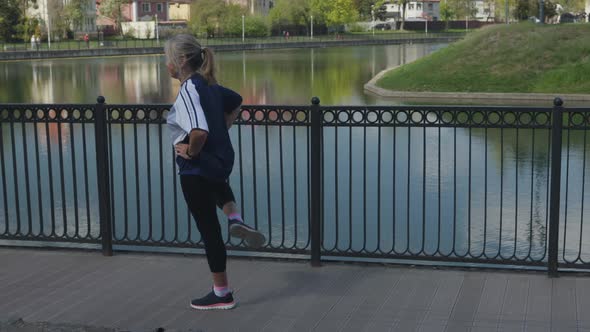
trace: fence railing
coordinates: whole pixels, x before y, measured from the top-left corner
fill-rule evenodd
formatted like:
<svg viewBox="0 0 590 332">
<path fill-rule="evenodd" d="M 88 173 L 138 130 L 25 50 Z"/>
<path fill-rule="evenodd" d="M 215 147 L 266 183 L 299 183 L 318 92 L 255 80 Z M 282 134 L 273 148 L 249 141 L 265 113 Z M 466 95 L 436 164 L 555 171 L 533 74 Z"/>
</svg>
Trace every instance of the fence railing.
<svg viewBox="0 0 590 332">
<path fill-rule="evenodd" d="M 547 267 L 553 276 L 559 268 L 590 269 L 590 227 L 584 227 L 589 214 L 586 207 L 587 132 L 590 128 L 590 108 L 563 108 L 559 99 L 553 107 L 408 106 L 390 107 L 321 106 L 316 98 L 311 106 L 245 106 L 230 133 L 236 152 L 236 162 L 230 182 L 247 223 L 264 232 L 268 240 L 263 248 L 255 252 L 311 255 L 311 264 L 319 266 L 321 259 L 398 260 Z M 102 98 L 97 105 L 0 105 L 0 166 L 2 173 L 0 196 L 0 239 L 9 245 L 15 241 L 30 241 L 43 246 L 66 243 L 101 245 L 106 256 L 114 249 L 197 248 L 203 244 L 183 200 L 165 121 L 169 105 L 107 105 Z M 243 244 L 229 239 L 224 216 L 220 215 L 227 244 L 234 251 L 250 251 Z"/>
<path fill-rule="evenodd" d="M 405 33 L 379 34 L 350 34 L 334 35 L 306 36 L 274 37 L 261 37 L 257 38 L 249 37 L 243 40 L 240 36 L 232 37 L 227 37 L 205 38 L 199 39 L 204 46 L 216 46 L 250 44 L 265 44 L 288 43 L 315 42 L 334 42 L 356 40 L 413 40 L 439 38 L 462 38 L 466 33 L 458 32 L 430 32 L 428 33 Z M 165 38 L 160 39 L 135 39 L 93 40 L 88 41 L 78 40 L 52 41 L 50 46 L 46 41 L 38 43 L 29 43 L 25 42 L 15 43 L 8 43 L 0 42 L 0 52 L 20 52 L 24 51 L 39 52 L 54 50 L 75 50 L 98 49 L 121 48 L 159 48 L 164 46 Z"/>
</svg>

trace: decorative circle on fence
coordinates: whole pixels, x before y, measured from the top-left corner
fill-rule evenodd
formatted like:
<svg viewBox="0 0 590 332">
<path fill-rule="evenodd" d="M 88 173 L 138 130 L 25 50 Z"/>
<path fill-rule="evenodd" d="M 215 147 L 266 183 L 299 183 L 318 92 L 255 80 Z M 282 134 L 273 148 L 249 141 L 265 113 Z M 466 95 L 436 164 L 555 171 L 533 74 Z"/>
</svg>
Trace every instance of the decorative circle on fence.
<svg viewBox="0 0 590 332">
<path fill-rule="evenodd" d="M 155 120 L 159 119 L 160 114 L 156 110 L 152 110 L 149 112 L 149 116 L 150 120 L 154 121 Z"/>
<path fill-rule="evenodd" d="M 324 112 L 324 120 L 323 118 L 324 123 L 328 123 L 330 124 L 335 122 L 336 118 L 335 111 L 332 110 Z"/>
<path fill-rule="evenodd" d="M 520 125 L 530 126 L 533 121 L 533 116 L 531 115 L 532 114 L 527 112 L 525 113 L 519 113 L 518 117 L 518 121 Z"/>
<path fill-rule="evenodd" d="M 389 124 L 393 123 L 394 117 L 393 112 L 391 111 L 384 111 L 381 115 L 381 121 L 384 123 Z"/>
<path fill-rule="evenodd" d="M 367 115 L 366 116 L 367 122 L 371 124 L 375 124 L 379 122 L 380 120 L 379 113 L 376 111 L 368 111 Z"/>
<path fill-rule="evenodd" d="M 409 122 L 409 117 L 407 113 L 407 111 L 398 111 L 396 114 L 396 122 L 401 124 L 405 124 Z"/>
<path fill-rule="evenodd" d="M 146 115 L 144 111 L 142 110 L 138 110 L 136 114 L 136 118 L 139 120 L 144 120 Z"/>
<path fill-rule="evenodd" d="M 431 124 L 435 124 L 439 122 L 439 113 L 435 111 L 427 111 L 425 114 L 425 119 L 426 123 Z"/>
<path fill-rule="evenodd" d="M 453 125 L 455 121 L 455 113 L 451 111 L 443 111 L 440 120 L 443 124 L 449 125 Z"/>
<path fill-rule="evenodd" d="M 113 120 L 119 120 L 120 116 L 120 110 L 116 109 L 112 109 L 110 113 L 110 118 Z"/>
<path fill-rule="evenodd" d="M 93 111 L 89 109 L 87 109 L 84 113 L 84 117 L 88 120 L 90 120 L 94 118 L 94 111 Z"/>
<path fill-rule="evenodd" d="M 413 124 L 421 124 L 424 120 L 425 116 L 423 112 L 419 111 L 413 111 L 415 112 L 411 112 L 410 117 L 411 115 L 411 120 Z"/>
<path fill-rule="evenodd" d="M 456 114 L 456 124 L 462 125 L 466 125 L 469 124 L 470 120 L 470 116 L 468 112 L 466 111 L 461 111 Z"/>
<path fill-rule="evenodd" d="M 540 113 L 541 112 L 535 112 L 533 116 L 534 116 L 534 121 L 536 125 L 543 126 L 550 125 L 550 116 L 549 114 L 544 112 Z"/>
<path fill-rule="evenodd" d="M 569 113 L 569 125 L 572 126 L 577 127 L 584 126 L 586 123 L 586 116 L 583 114 L 579 112 L 572 112 L 574 113 Z"/>
<path fill-rule="evenodd" d="M 502 117 L 499 112 L 495 111 L 488 113 L 487 120 L 488 120 L 487 123 L 489 125 L 497 125 L 501 123 Z"/>
<path fill-rule="evenodd" d="M 502 118 L 503 120 L 503 124 L 506 125 L 517 125 L 517 115 L 512 112 L 507 112 L 505 113 L 504 113 Z"/>
<path fill-rule="evenodd" d="M 479 111 L 476 111 L 472 113 L 471 118 L 472 123 L 476 125 L 484 125 L 487 119 L 484 113 Z"/>
</svg>

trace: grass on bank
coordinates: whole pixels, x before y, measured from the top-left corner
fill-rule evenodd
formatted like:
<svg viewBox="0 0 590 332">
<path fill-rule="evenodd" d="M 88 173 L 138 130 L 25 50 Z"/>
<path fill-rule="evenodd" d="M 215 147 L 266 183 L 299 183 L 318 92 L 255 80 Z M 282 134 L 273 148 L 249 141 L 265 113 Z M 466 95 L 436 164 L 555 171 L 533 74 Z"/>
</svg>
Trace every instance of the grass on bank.
<svg viewBox="0 0 590 332">
<path fill-rule="evenodd" d="M 590 24 L 538 25 L 529 22 L 523 24 L 491 26 L 470 34 L 464 39 L 412 63 L 400 67 L 385 74 L 376 84 L 380 87 L 397 91 L 469 92 L 572 93 L 590 94 Z"/>
</svg>

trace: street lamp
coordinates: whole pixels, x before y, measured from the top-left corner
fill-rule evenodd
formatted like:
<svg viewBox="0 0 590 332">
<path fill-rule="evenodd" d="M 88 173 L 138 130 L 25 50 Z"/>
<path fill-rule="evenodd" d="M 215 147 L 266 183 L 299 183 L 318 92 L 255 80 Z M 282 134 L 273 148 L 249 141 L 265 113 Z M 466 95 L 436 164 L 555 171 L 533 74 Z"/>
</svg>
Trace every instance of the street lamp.
<svg viewBox="0 0 590 332">
<path fill-rule="evenodd" d="M 372 24 L 372 33 L 374 37 L 375 34 L 375 22 L 374 9 L 374 5 L 371 5 Z"/>
<path fill-rule="evenodd" d="M 243 44 L 245 40 L 245 17 L 246 16 L 242 15 L 242 40 Z"/>
<path fill-rule="evenodd" d="M 159 29 L 158 20 L 158 16 L 157 14 L 153 16 L 155 16 L 155 29 L 157 42 L 159 42 Z"/>
<path fill-rule="evenodd" d="M 544 0 L 540 0 L 540 15 L 539 13 L 540 24 L 544 24 Z"/>
<path fill-rule="evenodd" d="M 47 14 L 47 21 L 48 39 L 48 47 L 50 50 L 51 46 L 51 18 L 49 14 Z"/>
<path fill-rule="evenodd" d="M 508 0 L 504 0 L 506 1 L 505 8 L 506 24 L 509 24 L 509 4 Z"/>
</svg>

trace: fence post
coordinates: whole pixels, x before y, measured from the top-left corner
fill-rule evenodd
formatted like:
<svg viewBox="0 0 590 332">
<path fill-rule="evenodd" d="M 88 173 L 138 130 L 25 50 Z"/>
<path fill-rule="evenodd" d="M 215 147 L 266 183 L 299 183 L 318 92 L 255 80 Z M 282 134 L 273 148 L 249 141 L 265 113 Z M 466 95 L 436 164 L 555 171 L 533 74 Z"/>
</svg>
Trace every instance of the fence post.
<svg viewBox="0 0 590 332">
<path fill-rule="evenodd" d="M 107 116 L 105 104 L 105 99 L 102 95 L 97 98 L 97 104 L 95 110 L 95 132 L 96 152 L 97 174 L 99 201 L 100 235 L 101 235 L 102 251 L 104 256 L 113 256 L 112 243 L 112 231 L 110 197 L 109 155 L 107 133 Z"/>
<path fill-rule="evenodd" d="M 552 117 L 551 159 L 550 207 L 549 222 L 549 231 L 548 266 L 548 271 L 549 277 L 558 277 L 558 249 L 559 243 L 558 239 L 559 233 L 560 203 L 561 175 L 562 132 L 563 120 L 563 101 L 559 98 L 555 98 Z"/>
<path fill-rule="evenodd" d="M 316 267 L 321 266 L 321 239 L 322 207 L 323 203 L 322 190 L 322 161 L 323 129 L 322 125 L 323 117 L 323 113 L 320 109 L 320 101 L 318 97 L 313 97 L 310 115 L 311 119 L 311 128 L 310 149 L 311 177 L 310 181 L 311 189 L 310 205 L 311 209 L 310 231 L 311 241 L 311 266 Z"/>
</svg>

